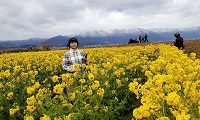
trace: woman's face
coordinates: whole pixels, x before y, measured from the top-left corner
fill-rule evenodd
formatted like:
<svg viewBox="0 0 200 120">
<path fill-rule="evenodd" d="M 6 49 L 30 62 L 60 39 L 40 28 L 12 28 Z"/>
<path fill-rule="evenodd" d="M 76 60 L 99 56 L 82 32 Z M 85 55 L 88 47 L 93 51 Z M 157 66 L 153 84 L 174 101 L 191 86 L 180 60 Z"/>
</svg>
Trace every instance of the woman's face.
<svg viewBox="0 0 200 120">
<path fill-rule="evenodd" d="M 73 41 L 71 42 L 70 43 L 70 48 L 75 49 L 77 49 L 78 45 L 77 42 Z"/>
</svg>

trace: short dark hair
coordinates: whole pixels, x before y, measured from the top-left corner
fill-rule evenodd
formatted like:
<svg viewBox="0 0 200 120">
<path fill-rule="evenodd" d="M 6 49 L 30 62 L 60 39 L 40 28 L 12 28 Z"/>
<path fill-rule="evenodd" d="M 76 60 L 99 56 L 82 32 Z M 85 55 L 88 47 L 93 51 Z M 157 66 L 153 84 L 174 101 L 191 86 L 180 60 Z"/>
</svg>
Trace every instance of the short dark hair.
<svg viewBox="0 0 200 120">
<path fill-rule="evenodd" d="M 78 38 L 73 37 L 69 39 L 68 42 L 68 47 L 70 47 L 70 43 L 72 42 L 76 42 L 78 46 L 79 44 L 79 43 L 77 39 Z"/>
</svg>

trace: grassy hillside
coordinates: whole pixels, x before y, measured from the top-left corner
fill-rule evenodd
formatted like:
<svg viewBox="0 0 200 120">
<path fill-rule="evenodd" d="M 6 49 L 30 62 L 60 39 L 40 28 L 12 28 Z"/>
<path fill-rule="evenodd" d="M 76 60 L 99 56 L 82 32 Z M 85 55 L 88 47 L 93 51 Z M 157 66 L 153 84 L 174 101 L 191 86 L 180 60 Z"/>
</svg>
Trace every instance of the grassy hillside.
<svg viewBox="0 0 200 120">
<path fill-rule="evenodd" d="M 189 53 L 194 52 L 197 54 L 197 58 L 200 58 L 200 40 L 185 40 L 184 45 L 185 43 L 185 50 L 184 48 L 185 52 L 185 53 Z"/>
</svg>

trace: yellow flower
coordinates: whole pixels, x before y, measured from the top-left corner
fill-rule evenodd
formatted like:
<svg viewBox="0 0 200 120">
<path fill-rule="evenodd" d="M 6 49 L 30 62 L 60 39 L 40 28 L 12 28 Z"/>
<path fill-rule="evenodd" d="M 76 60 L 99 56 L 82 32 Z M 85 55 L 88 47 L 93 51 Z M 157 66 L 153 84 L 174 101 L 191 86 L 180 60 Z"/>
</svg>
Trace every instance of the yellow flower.
<svg viewBox="0 0 200 120">
<path fill-rule="evenodd" d="M 2 89 L 4 87 L 2 83 L 0 81 L 0 89 Z"/>
<path fill-rule="evenodd" d="M 121 85 L 122 86 L 121 80 L 117 79 L 116 78 L 116 82 L 120 88 Z"/>
<path fill-rule="evenodd" d="M 78 64 L 74 64 L 74 68 L 76 69 L 80 69 L 80 65 Z"/>
<path fill-rule="evenodd" d="M 108 110 L 108 106 L 104 106 L 103 109 L 104 112 L 107 112 Z"/>
<path fill-rule="evenodd" d="M 10 115 L 14 115 L 15 113 L 15 111 L 12 107 L 9 111 L 10 113 Z"/>
<path fill-rule="evenodd" d="M 194 59 L 196 58 L 196 53 L 190 53 L 191 58 Z"/>
<path fill-rule="evenodd" d="M 64 120 L 71 120 L 72 117 L 74 113 L 70 113 L 69 115 L 64 118 Z"/>
<path fill-rule="evenodd" d="M 45 115 L 42 117 L 40 117 L 40 120 L 51 120 L 51 118 L 47 115 L 43 114 Z"/>
<path fill-rule="evenodd" d="M 92 89 L 94 90 L 98 89 L 98 88 L 100 85 L 99 81 L 95 80 L 93 84 L 92 85 Z"/>
<path fill-rule="evenodd" d="M 118 99 L 116 96 L 114 99 L 117 103 Z"/>
<path fill-rule="evenodd" d="M 116 92 L 116 90 L 112 90 L 112 94 L 115 94 Z"/>
<path fill-rule="evenodd" d="M 73 72 L 74 70 L 71 66 L 69 69 L 69 72 Z"/>
<path fill-rule="evenodd" d="M 137 95 L 138 94 L 137 85 L 138 87 L 138 82 L 134 81 L 135 82 L 131 82 L 129 85 L 129 90 Z"/>
<path fill-rule="evenodd" d="M 152 72 L 150 71 L 146 71 L 145 74 L 150 80 L 153 76 Z"/>
<path fill-rule="evenodd" d="M 200 115 L 200 106 L 198 106 L 198 112 Z"/>
<path fill-rule="evenodd" d="M 55 94 L 62 94 L 64 88 L 63 87 L 61 84 L 57 84 L 56 87 L 55 85 L 53 90 Z"/>
<path fill-rule="evenodd" d="M 91 94 L 92 96 L 92 90 L 88 90 L 87 94 L 90 96 Z"/>
<path fill-rule="evenodd" d="M 151 114 L 150 114 L 149 110 L 149 106 L 147 105 L 142 105 L 144 106 L 140 106 L 140 107 L 133 110 L 133 115 L 136 119 L 149 118 Z"/>
<path fill-rule="evenodd" d="M 87 110 L 86 114 L 91 114 L 92 112 L 92 110 Z"/>
<path fill-rule="evenodd" d="M 157 118 L 156 120 L 171 120 L 167 117 L 159 117 L 161 118 Z"/>
<path fill-rule="evenodd" d="M 104 83 L 106 87 L 110 87 L 108 81 L 107 81 Z"/>
<path fill-rule="evenodd" d="M 83 85 L 85 83 L 85 79 L 80 79 L 79 82 L 81 82 Z"/>
<path fill-rule="evenodd" d="M 73 74 L 74 78 L 75 78 L 79 77 L 79 73 L 78 72 L 74 72 Z"/>
<path fill-rule="evenodd" d="M 10 74 L 10 70 L 6 70 L 4 73 L 4 75 L 6 78 L 10 77 L 11 73 Z"/>
<path fill-rule="evenodd" d="M 90 81 L 94 80 L 94 75 L 91 73 L 88 74 L 88 78 Z"/>
<path fill-rule="evenodd" d="M 176 92 L 172 92 L 170 93 L 166 96 L 166 100 L 168 105 L 176 106 L 176 105 L 180 104 L 180 97 Z"/>
<path fill-rule="evenodd" d="M 55 117 L 54 120 L 62 120 L 64 119 L 60 118 Z"/>
<path fill-rule="evenodd" d="M 34 105 L 30 106 L 29 105 L 27 106 L 26 107 L 29 112 L 33 112 L 36 108 Z"/>
<path fill-rule="evenodd" d="M 28 87 L 27 89 L 27 93 L 30 95 L 36 90 L 32 87 Z"/>
<path fill-rule="evenodd" d="M 34 96 L 30 96 L 32 97 L 27 98 L 26 103 L 27 101 L 27 104 L 31 106 L 32 105 L 34 105 L 35 101 L 36 101 Z"/>
<path fill-rule="evenodd" d="M 57 83 L 59 78 L 58 76 L 54 76 L 53 75 L 52 80 L 55 84 L 56 81 Z"/>
<path fill-rule="evenodd" d="M 117 76 L 115 77 L 120 77 L 120 71 L 116 71 L 113 73 Z"/>
<path fill-rule="evenodd" d="M 15 74 L 16 72 L 20 72 L 21 71 L 21 67 L 19 66 L 15 66 L 14 69 Z"/>
<path fill-rule="evenodd" d="M 190 114 L 186 114 L 185 112 L 181 112 L 181 114 L 177 114 L 176 119 L 177 120 L 190 120 Z"/>
<path fill-rule="evenodd" d="M 73 85 L 74 84 L 74 80 L 75 79 L 71 78 L 69 80 L 69 85 Z"/>
<path fill-rule="evenodd" d="M 7 94 L 7 99 L 10 100 L 11 100 L 13 96 L 13 92 L 11 92 Z"/>
<path fill-rule="evenodd" d="M 75 93 L 70 93 L 69 97 L 70 95 L 70 100 L 74 100 L 76 95 Z"/>
<path fill-rule="evenodd" d="M 71 74 L 63 74 L 61 75 L 62 81 L 65 81 L 65 83 L 68 79 L 69 81 L 70 75 Z"/>
<path fill-rule="evenodd" d="M 38 88 L 41 86 L 39 82 L 36 82 L 33 86 L 33 88 L 37 89 Z"/>
<path fill-rule="evenodd" d="M 24 118 L 24 120 L 34 120 L 34 117 L 32 116 L 27 116 L 27 114 Z"/>
<path fill-rule="evenodd" d="M 95 110 L 96 111 L 100 108 L 98 107 L 100 106 L 96 105 L 93 107 Z"/>
<path fill-rule="evenodd" d="M 103 69 L 104 70 L 100 70 L 100 73 L 103 77 L 105 74 L 105 70 Z"/>
<path fill-rule="evenodd" d="M 82 64 L 82 66 L 80 66 L 84 69 L 87 67 L 86 64 Z"/>
<path fill-rule="evenodd" d="M 105 96 L 104 95 L 104 89 L 103 88 L 99 88 L 99 91 L 98 89 L 97 94 L 101 97 Z"/>
</svg>

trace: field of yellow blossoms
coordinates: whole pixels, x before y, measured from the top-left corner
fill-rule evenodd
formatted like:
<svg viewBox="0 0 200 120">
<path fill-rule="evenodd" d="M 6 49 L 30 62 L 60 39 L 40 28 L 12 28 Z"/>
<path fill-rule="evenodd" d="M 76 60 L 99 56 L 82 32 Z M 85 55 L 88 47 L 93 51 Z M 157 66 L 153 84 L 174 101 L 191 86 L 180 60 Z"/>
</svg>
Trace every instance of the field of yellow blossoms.
<svg viewBox="0 0 200 120">
<path fill-rule="evenodd" d="M 82 64 L 80 73 L 68 74 L 62 70 L 62 60 L 64 53 L 69 50 L 58 50 L 34 52 L 10 53 L 0 54 L 0 119 L 3 120 L 74 120 L 107 120 L 122 119 L 128 112 L 132 111 L 132 119 L 135 120 L 147 119 L 152 120 L 195 120 L 200 118 L 200 60 L 196 58 L 196 53 L 184 54 L 184 50 L 179 50 L 175 47 L 170 45 L 162 44 L 154 45 L 150 44 L 145 46 L 135 46 L 87 48 L 81 48 L 88 54 L 88 58 L 91 63 L 87 66 Z"/>
</svg>

